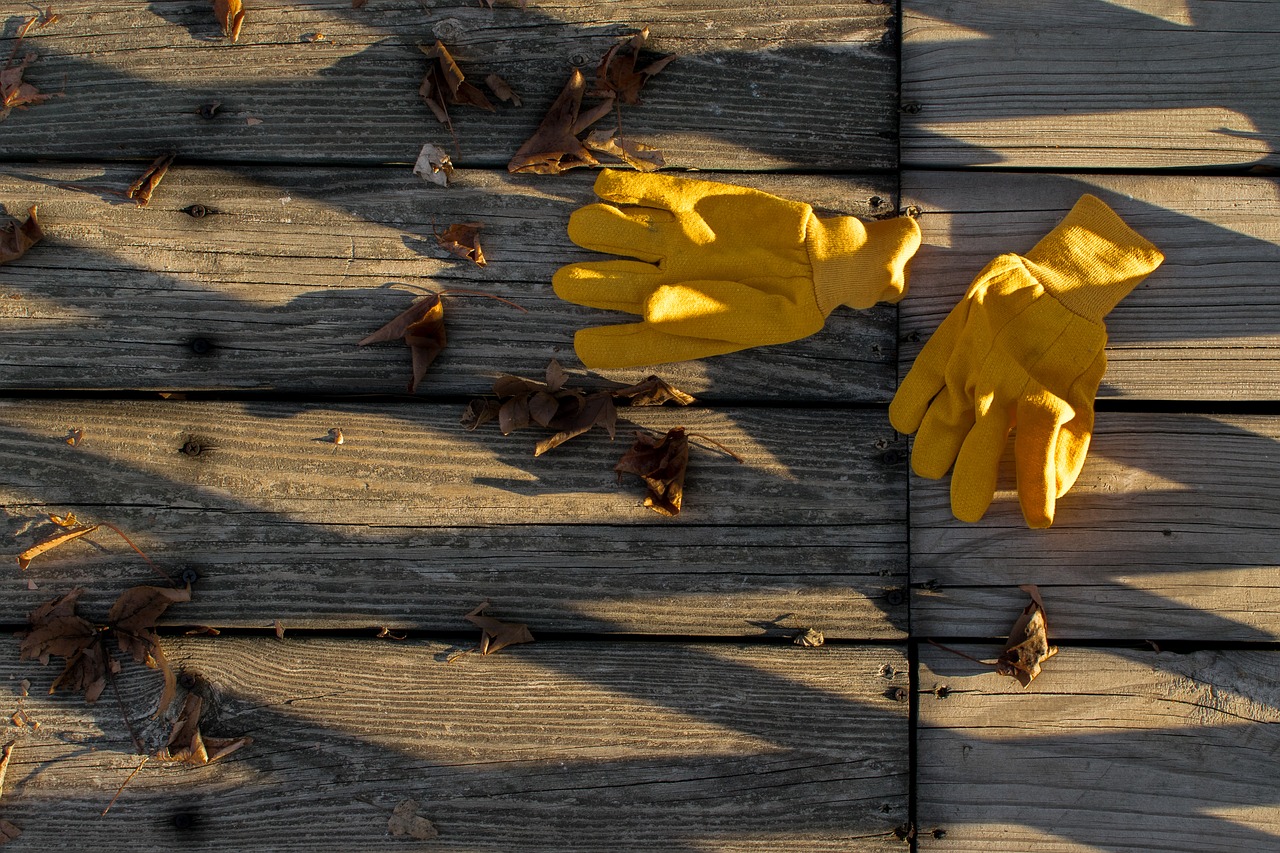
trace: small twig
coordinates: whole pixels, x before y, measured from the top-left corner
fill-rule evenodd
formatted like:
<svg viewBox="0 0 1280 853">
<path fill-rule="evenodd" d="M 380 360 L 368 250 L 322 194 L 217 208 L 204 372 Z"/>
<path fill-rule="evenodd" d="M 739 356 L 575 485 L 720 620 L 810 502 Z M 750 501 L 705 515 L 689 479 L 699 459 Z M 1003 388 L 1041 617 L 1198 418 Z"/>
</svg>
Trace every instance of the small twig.
<svg viewBox="0 0 1280 853">
<path fill-rule="evenodd" d="M 722 452 L 741 464 L 745 464 L 745 459 L 732 451 L 719 442 L 704 434 L 698 433 L 687 433 L 688 439 L 698 438 L 713 445 Z"/>
<path fill-rule="evenodd" d="M 161 576 L 170 582 L 175 587 L 180 586 L 170 575 L 149 559 L 143 551 L 135 544 L 117 527 L 109 523 L 101 522 L 102 526 L 109 528 L 122 538 L 139 556 Z"/>
<path fill-rule="evenodd" d="M 122 794 L 124 789 L 141 770 L 152 756 L 144 755 L 138 765 L 129 775 L 119 787 L 117 791 L 110 801 L 100 814 L 100 816 L 105 816 Z"/>
<path fill-rule="evenodd" d="M 123 719 L 128 729 L 137 754 L 145 754 L 139 737 L 128 714 L 127 710 L 120 695 L 115 677 L 109 662 L 104 672 L 111 685 L 113 693 L 116 699 Z M 108 654 L 104 648 L 104 654 Z"/>
<path fill-rule="evenodd" d="M 938 648 L 981 665 L 994 668 L 998 665 L 996 662 L 984 661 L 966 653 L 944 645 L 932 639 L 928 639 L 929 643 Z"/>
<path fill-rule="evenodd" d="M 4 780 L 13 750 L 16 745 L 16 741 L 5 746 L 0 757 L 0 796 L 3 796 L 4 788 Z"/>
<path fill-rule="evenodd" d="M 486 292 L 460 288 L 451 288 L 434 294 L 438 297 L 457 295 L 461 295 L 480 296 L 490 298 L 501 302 L 519 310 L 526 314 L 529 310 L 510 300 Z"/>
</svg>

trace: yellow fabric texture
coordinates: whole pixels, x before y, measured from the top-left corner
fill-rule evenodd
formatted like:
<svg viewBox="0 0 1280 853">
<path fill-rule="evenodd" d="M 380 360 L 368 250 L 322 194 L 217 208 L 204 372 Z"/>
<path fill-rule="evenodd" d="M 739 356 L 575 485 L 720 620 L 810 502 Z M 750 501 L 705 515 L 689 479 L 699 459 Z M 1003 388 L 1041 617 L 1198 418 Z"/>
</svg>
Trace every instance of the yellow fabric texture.
<svg viewBox="0 0 1280 853">
<path fill-rule="evenodd" d="M 597 369 L 629 367 L 693 359 L 800 339 L 818 332 L 838 304 L 865 309 L 880 301 L 897 302 L 907 289 L 907 263 L 921 242 L 918 224 L 906 217 L 864 223 L 853 217 L 818 218 L 809 205 L 740 186 L 664 175 L 604 170 L 594 186 L 602 202 L 582 207 L 570 216 L 569 237 L 580 246 L 628 259 L 572 264 L 559 269 L 552 280 L 556 294 L 572 303 L 638 315 L 641 322 L 583 329 L 575 335 L 575 349 L 585 366 Z"/>
<path fill-rule="evenodd" d="M 890 421 L 900 433 L 917 433 L 912 452 L 911 466 L 918 475 L 937 480 L 951 470 L 951 507 L 956 518 L 971 523 L 983 517 L 993 499 L 1001 456 L 1015 427 L 1014 453 L 1019 501 L 1028 526 L 1044 528 L 1053 523 L 1056 501 L 1072 487 L 1083 466 L 1093 430 L 1095 396 L 1106 368 L 1104 316 L 1163 261 L 1163 255 L 1098 198 L 1085 194 L 1060 224 L 1024 256 L 1003 254 L 990 262 L 923 348 L 890 405 Z"/>
</svg>

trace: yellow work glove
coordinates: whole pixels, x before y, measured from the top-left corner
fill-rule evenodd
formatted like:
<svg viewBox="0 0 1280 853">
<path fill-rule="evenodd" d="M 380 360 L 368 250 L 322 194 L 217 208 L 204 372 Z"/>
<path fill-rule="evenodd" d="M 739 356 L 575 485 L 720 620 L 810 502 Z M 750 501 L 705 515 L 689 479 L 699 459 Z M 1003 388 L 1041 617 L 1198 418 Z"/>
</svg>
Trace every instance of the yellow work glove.
<svg viewBox="0 0 1280 853">
<path fill-rule="evenodd" d="M 906 265 L 921 241 L 917 223 L 906 217 L 864 223 L 853 217 L 818 218 L 810 206 L 739 186 L 669 176 L 604 170 L 595 183 L 595 192 L 607 202 L 585 206 L 570 215 L 569 238 L 584 248 L 636 259 L 572 264 L 557 271 L 553 281 L 555 292 L 569 302 L 642 316 L 642 322 L 579 330 L 574 346 L 583 364 L 591 368 L 619 368 L 693 359 L 800 339 L 818 332 L 837 305 L 865 309 L 881 301 L 898 302 L 907 287 Z"/>
<path fill-rule="evenodd" d="M 900 433 L 917 433 L 910 460 L 915 473 L 936 480 L 952 469 L 951 504 L 955 517 L 971 523 L 983 517 L 993 499 L 999 465 L 1010 431 L 1016 426 L 1015 453 L 1018 494 L 1025 521 L 1034 529 L 1052 524 L 1056 500 L 1071 489 L 1083 465 L 1093 429 L 1095 395 L 1106 368 L 1104 316 L 1164 259 L 1159 250 L 1127 226 L 1103 201 L 1085 194 L 1060 224 L 1024 256 L 1004 254 L 989 262 L 922 350 L 891 403 L 889 420 Z"/>
</svg>

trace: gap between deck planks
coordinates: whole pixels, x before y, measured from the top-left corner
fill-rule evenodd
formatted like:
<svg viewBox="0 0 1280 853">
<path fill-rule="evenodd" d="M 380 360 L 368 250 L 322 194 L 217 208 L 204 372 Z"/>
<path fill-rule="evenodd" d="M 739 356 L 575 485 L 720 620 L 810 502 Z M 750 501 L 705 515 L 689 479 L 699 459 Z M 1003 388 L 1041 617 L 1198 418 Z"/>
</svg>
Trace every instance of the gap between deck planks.
<svg viewBox="0 0 1280 853">
<path fill-rule="evenodd" d="M 24 677 L 34 684 L 23 708 L 41 727 L 18 737 L 2 813 L 25 830 L 21 844 L 41 850 L 168 850 L 189 847 L 315 851 L 442 849 L 485 851 L 592 851 L 619 844 L 635 851 L 902 850 L 896 831 L 907 819 L 907 659 L 901 648 L 760 646 L 540 641 L 483 657 L 441 643 L 225 638 L 166 640 L 167 655 L 206 699 L 205 733 L 255 737 L 255 742 L 218 763 L 199 768 L 148 762 L 104 819 L 99 813 L 138 762 L 115 701 L 106 695 L 93 707 L 74 695 L 43 696 L 56 670 L 18 661 L 15 640 L 0 640 L 0 695 L 12 706 Z M 145 749 L 161 744 L 169 723 L 146 720 L 158 694 L 158 675 L 130 664 L 117 680 Z M 440 834 L 427 844 L 388 836 L 389 812 L 409 798 Z"/>
<path fill-rule="evenodd" d="M 581 0 L 483 8 L 483 3 L 426 4 L 412 0 L 379 0 L 353 10 L 350 0 L 249 3 L 238 44 L 224 40 L 207 1 L 104 4 L 69 0 L 57 4 L 60 21 L 30 33 L 24 46 L 39 56 L 24 76 L 39 88 L 62 96 L 6 118 L 0 146 L 0 159 L 149 159 L 170 150 L 205 160 L 412 164 L 425 141 L 452 148 L 459 166 L 503 167 L 537 126 L 576 65 L 590 77 L 606 50 L 647 25 L 652 33 L 651 51 L 679 56 L 620 119 L 624 135 L 664 150 L 669 165 L 679 168 L 769 170 L 889 170 L 897 167 L 897 26 L 891 5 L 863 0 L 797 0 L 760 7 L 730 3 L 709 7 L 700 0 Z M 522 96 L 522 107 L 499 106 L 493 113 L 460 106 L 451 109 L 456 141 L 417 95 L 428 62 L 417 46 L 438 40 L 445 42 L 471 83 L 497 72 Z M 200 118 L 198 108 L 217 101 L 222 107 L 213 119 Z M 6 36 L 33 10 L 15 7 Z M 599 127 L 617 126 L 619 117 L 605 117 Z"/>
<path fill-rule="evenodd" d="M 1198 853 L 1211 850 L 1270 853 L 1280 837 L 1280 796 L 1274 783 L 1274 756 L 1280 748 L 1280 651 L 1199 651 L 1188 654 L 1117 649 L 1062 648 L 1029 689 L 940 649 L 920 647 L 917 796 L 918 848 L 926 853 L 1025 853 L 1030 850 L 1064 853 L 1139 851 Z M 1000 646 L 962 646 L 960 651 L 992 659 Z"/>
<path fill-rule="evenodd" d="M 550 279 L 560 265 L 604 257 L 575 247 L 565 233 L 570 212 L 595 199 L 592 174 L 528 178 L 486 170 L 463 170 L 448 190 L 428 185 L 404 168 L 261 167 L 217 170 L 177 162 L 146 209 L 103 191 L 122 191 L 139 173 L 134 165 L 10 166 L 0 169 L 0 205 L 17 215 L 38 202 L 47 237 L 24 257 L 0 269 L 0 387 L 33 389 L 266 390 L 315 395 L 404 393 L 409 375 L 409 353 L 401 343 L 364 347 L 355 345 L 429 289 L 470 288 L 511 300 L 529 310 L 527 315 L 487 298 L 447 298 L 449 344 L 420 389 L 422 396 L 486 393 L 499 372 L 539 377 L 553 356 L 572 369 L 578 362 L 571 346 L 575 329 L 628 321 L 626 314 L 574 306 L 555 297 Z M 711 400 L 887 402 L 893 390 L 896 350 L 894 309 L 884 304 L 869 311 L 837 310 L 822 333 L 804 341 L 696 362 L 604 373 L 605 378 L 634 382 L 655 371 L 685 390 Z M 809 202 L 820 209 L 866 217 L 894 213 L 896 181 L 885 177 L 832 177 L 736 174 L 711 176 Z M 438 249 L 432 231 L 466 221 L 482 222 L 481 242 L 490 264 L 481 268 Z M 185 212 L 195 204 L 212 212 L 199 219 Z M 207 342 L 207 352 L 192 352 L 195 339 Z"/>
<path fill-rule="evenodd" d="M 1103 168 L 1126 170 L 1280 165 L 1280 106 L 1273 94 L 1280 82 L 1273 51 L 1280 28 L 1273 3 L 1250 0 L 1175 3 L 1162 0 L 1068 3 L 1034 0 L 1012 4 L 956 3 L 945 0 L 906 0 L 903 4 L 901 163 L 907 167 L 1011 167 L 1061 171 Z"/>
<path fill-rule="evenodd" d="M 332 627 L 406 627 L 456 631 L 464 614 L 487 597 L 506 615 L 545 629 L 684 635 L 785 635 L 811 626 L 839 638 L 903 637 L 906 615 L 906 487 L 904 446 L 881 412 L 759 408 L 621 409 L 618 441 L 597 430 L 534 458 L 535 429 L 502 436 L 493 423 L 468 433 L 458 422 L 462 404 L 395 406 L 188 402 L 0 400 L 0 467 L 8 472 L 0 493 L 13 554 L 50 532 L 49 512 L 119 525 L 156 562 L 177 574 L 189 566 L 201 574 L 195 601 L 171 613 L 171 624 Z M 84 584 L 92 597 L 113 597 L 123 586 L 154 580 L 152 571 L 106 532 L 94 537 L 106 553 L 81 540 L 38 558 L 25 573 L 40 589 L 15 591 L 0 604 L 0 622 L 16 623 L 54 591 Z M 619 484 L 612 468 L 640 427 L 662 432 L 681 424 L 704 438 L 694 438 L 683 513 L 667 519 L 640 505 L 645 491 L 638 478 Z M 324 440 L 333 426 L 345 433 L 341 447 Z M 72 427 L 83 430 L 77 447 L 64 441 Z M 195 457 L 181 451 L 190 442 L 203 448 Z M 710 441 L 742 457 L 736 463 Z"/>
</svg>

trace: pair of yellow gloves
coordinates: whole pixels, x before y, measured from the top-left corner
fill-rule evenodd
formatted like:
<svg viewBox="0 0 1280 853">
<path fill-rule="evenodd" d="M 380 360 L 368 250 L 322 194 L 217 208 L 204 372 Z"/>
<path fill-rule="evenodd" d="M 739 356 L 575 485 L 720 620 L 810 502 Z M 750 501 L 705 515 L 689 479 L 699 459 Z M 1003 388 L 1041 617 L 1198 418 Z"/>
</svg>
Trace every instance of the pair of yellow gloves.
<svg viewBox="0 0 1280 853">
<path fill-rule="evenodd" d="M 589 368 L 617 368 L 692 359 L 796 340 L 818 332 L 838 304 L 860 309 L 900 300 L 907 290 L 907 264 L 921 242 L 919 226 L 909 217 L 863 222 L 853 217 L 818 218 L 810 206 L 743 187 L 662 175 L 602 171 L 594 188 L 603 201 L 573 212 L 568 234 L 580 247 L 630 258 L 565 266 L 554 276 L 555 293 L 569 302 L 641 316 L 641 322 L 584 329 L 574 337 L 578 355 Z M 889 406 L 890 423 L 902 433 L 917 433 L 911 465 L 920 476 L 937 479 L 952 469 L 951 504 L 957 519 L 977 522 L 992 503 L 1000 460 L 1013 427 L 1019 499 L 1029 527 L 1050 526 L 1056 500 L 1072 486 L 1085 460 L 1093 425 L 1093 402 L 1106 366 L 1104 316 L 1164 259 L 1161 253 L 1097 198 L 1085 194 L 1060 224 L 1024 255 L 1004 254 L 989 262 L 925 346 Z"/>
</svg>

